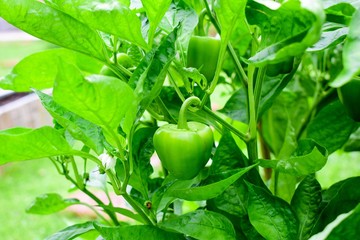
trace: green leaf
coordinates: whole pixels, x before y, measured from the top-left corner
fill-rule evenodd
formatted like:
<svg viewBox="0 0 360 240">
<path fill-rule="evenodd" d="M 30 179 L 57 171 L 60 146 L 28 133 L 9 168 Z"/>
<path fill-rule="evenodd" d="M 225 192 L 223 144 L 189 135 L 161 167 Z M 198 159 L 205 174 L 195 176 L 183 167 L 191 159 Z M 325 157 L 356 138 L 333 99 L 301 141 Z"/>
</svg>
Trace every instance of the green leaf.
<svg viewBox="0 0 360 240">
<path fill-rule="evenodd" d="M 67 227 L 60 231 L 56 233 L 51 236 L 47 237 L 46 240 L 70 240 L 80 236 L 84 234 L 94 230 L 95 229 L 93 224 L 95 224 L 92 222 L 84 222 L 86 223 L 77 224 Z"/>
<path fill-rule="evenodd" d="M 27 213 L 45 215 L 55 213 L 65 209 L 66 208 L 72 205 L 77 204 L 80 202 L 78 199 L 63 199 L 59 194 L 53 193 L 48 193 L 37 197 L 26 210 Z"/>
<path fill-rule="evenodd" d="M 180 23 L 180 27 L 178 35 L 178 41 L 184 49 L 187 49 L 189 40 L 194 29 L 198 23 L 198 16 L 195 11 L 191 8 L 183 1 L 176 1 L 171 4 L 169 9 L 166 13 L 165 16 L 161 22 L 159 26 L 167 32 L 172 32 Z"/>
<path fill-rule="evenodd" d="M 233 169 L 244 168 L 248 164 L 248 160 L 239 148 L 232 136 L 229 132 L 224 132 L 214 155 L 212 164 L 210 167 L 210 173 L 209 180 L 219 179 L 223 178 L 224 173 L 230 173 Z M 247 215 L 246 205 L 247 207 L 247 188 L 242 179 L 240 179 L 225 189 L 221 194 L 214 198 L 209 200 L 207 204 L 211 204 L 217 208 L 230 214 L 243 217 L 243 216 Z M 264 186 L 263 180 L 261 178 L 258 171 L 253 167 L 243 178 L 260 186 Z M 230 176 L 226 174 L 225 177 Z"/>
<path fill-rule="evenodd" d="M 152 138 L 157 128 L 152 128 L 148 127 L 146 128 L 141 128 L 134 133 L 132 142 L 133 146 L 132 150 L 134 159 L 135 167 L 135 171 L 142 179 L 147 180 L 153 172 L 153 169 L 150 163 L 150 159 L 155 151 L 153 145 L 153 140 Z"/>
<path fill-rule="evenodd" d="M 188 188 L 199 183 L 200 182 L 199 177 L 189 180 L 181 180 L 175 179 L 170 175 L 168 175 L 165 179 L 162 186 L 155 191 L 152 197 L 152 201 L 153 209 L 155 209 L 157 213 L 158 212 L 162 210 L 170 203 L 175 200 L 175 198 L 168 195 L 168 194 L 176 189 L 181 189 Z"/>
<path fill-rule="evenodd" d="M 298 146 L 290 158 L 286 159 L 278 160 L 260 160 L 260 166 L 267 168 L 273 168 L 280 172 L 286 173 L 295 176 L 303 176 L 314 173 L 320 170 L 326 163 L 328 154 L 326 149 L 310 139 L 301 139 L 298 144 Z"/>
<path fill-rule="evenodd" d="M 198 211 L 188 213 L 180 216 L 170 218 L 163 222 L 159 223 L 159 227 L 163 228 L 170 231 L 174 231 L 185 234 L 189 236 L 200 240 L 217 239 L 235 239 L 235 232 L 232 223 L 225 217 L 221 214 L 209 211 L 201 210 L 196 210 Z"/>
<path fill-rule="evenodd" d="M 288 202 L 290 202 L 292 196 L 293 196 L 298 180 L 296 176 L 288 174 L 283 172 L 277 171 L 277 175 L 276 186 L 275 185 L 275 181 L 271 181 L 271 186 L 274 191 L 276 191 L 276 195 L 281 198 Z M 297 142 L 295 130 L 291 121 L 292 120 L 288 120 L 286 129 L 282 145 L 279 152 L 275 155 L 277 159 L 288 159 L 291 155 L 297 148 Z"/>
<path fill-rule="evenodd" d="M 276 77 L 270 77 L 266 76 L 266 78 L 264 81 L 262 88 L 260 101 L 259 108 L 259 116 L 261 116 L 276 103 L 276 101 L 279 96 L 281 97 L 281 93 L 283 93 L 286 91 L 283 91 L 288 84 L 293 78 L 298 68 L 298 66 L 300 62 L 297 58 L 295 58 L 294 65 L 291 72 L 288 74 L 280 75 Z M 298 104 L 302 107 L 304 107 L 304 102 L 302 101 Z M 295 94 L 299 97 L 300 98 L 299 94 Z"/>
<path fill-rule="evenodd" d="M 225 131 L 222 136 L 213 158 L 212 159 L 213 161 L 210 167 L 210 174 L 212 175 L 224 172 L 228 170 L 231 170 L 239 168 L 243 168 L 249 165 L 247 157 L 244 154 L 239 148 L 237 144 L 232 136 L 230 132 Z M 265 187 L 264 183 L 259 173 L 256 169 L 251 169 L 246 175 L 245 179 L 250 182 L 257 185 Z"/>
<path fill-rule="evenodd" d="M 207 206 L 209 206 L 215 207 L 220 210 L 235 216 L 243 217 L 247 216 L 247 188 L 243 180 L 241 179 L 231 185 L 227 188 L 218 196 L 214 198 L 207 201 Z M 209 210 L 213 209 L 210 207 Z"/>
<path fill-rule="evenodd" d="M 232 0 L 223 0 L 219 1 L 216 1 L 214 5 L 214 9 L 216 13 L 217 18 L 220 24 L 221 30 L 221 36 L 223 43 L 227 43 L 237 22 L 244 21 L 245 19 L 245 9 L 246 1 L 239 2 Z"/>
<path fill-rule="evenodd" d="M 350 135 L 353 131 L 356 123 L 348 116 L 345 109 L 342 104 L 338 101 L 334 101 L 322 108 L 309 124 L 307 130 L 307 138 L 312 138 L 318 143 L 326 148 L 330 154 L 343 146 L 348 139 Z"/>
<path fill-rule="evenodd" d="M 135 93 L 141 102 L 141 104 L 143 111 L 148 107 L 155 98 L 159 95 L 165 79 L 167 72 L 168 67 L 175 56 L 175 43 L 177 36 L 177 28 L 167 36 L 164 39 L 159 47 L 147 53 L 138 66 L 132 75 L 129 81 L 129 85 L 134 89 L 135 89 Z M 139 112 L 138 116 L 142 115 L 142 111 Z"/>
<path fill-rule="evenodd" d="M 290 136 L 290 134 L 295 134 L 296 130 L 301 126 L 302 122 L 306 115 L 309 109 L 307 96 L 300 92 L 290 91 L 282 91 L 281 93 L 272 104 L 272 107 L 268 111 L 263 114 L 262 119 L 262 132 L 264 139 L 277 158 L 282 150 L 284 144 L 288 144 L 290 142 L 286 142 Z M 288 155 L 282 157 L 288 157 Z"/>
<path fill-rule="evenodd" d="M 81 22 L 94 29 L 109 33 L 135 44 L 146 49 L 147 45 L 142 36 L 141 29 L 141 22 L 137 15 L 127 6 L 118 1 L 113 0 L 104 2 L 100 0 L 96 1 L 78 0 L 74 2 L 73 0 L 48 0 L 47 2 L 53 7 L 68 14 Z"/>
<path fill-rule="evenodd" d="M 194 0 L 185 0 L 183 1 L 193 9 L 195 10 L 198 15 L 205 7 L 203 2 L 202 1 Z"/>
<path fill-rule="evenodd" d="M 236 239 L 240 239 L 259 240 L 263 240 L 266 238 L 263 238 L 251 224 L 249 218 L 247 214 L 243 216 L 242 216 L 236 224 L 238 225 L 240 225 L 240 227 L 246 237 L 244 238 L 238 238 Z M 245 184 L 244 182 L 245 189 L 246 188 L 247 188 Z M 233 223 L 234 224 L 235 226 L 235 223 Z"/>
<path fill-rule="evenodd" d="M 247 96 L 246 91 L 242 88 L 232 94 L 232 95 L 226 103 L 224 107 L 220 110 L 218 111 L 220 112 L 235 120 L 246 123 L 248 122 L 247 110 Z"/>
<path fill-rule="evenodd" d="M 344 40 L 349 31 L 348 27 L 342 27 L 344 28 L 335 29 L 337 30 L 323 32 L 319 41 L 309 48 L 307 51 L 312 52 L 322 51 L 338 44 Z"/>
<path fill-rule="evenodd" d="M 333 22 L 337 24 L 340 23 L 340 24 L 349 25 L 350 22 L 353 15 L 356 10 L 357 7 L 359 6 L 356 0 L 335 1 L 331 0 L 324 0 L 323 3 L 325 9 L 326 14 L 326 18 L 328 22 Z"/>
<path fill-rule="evenodd" d="M 283 142 L 279 152 L 276 156 L 279 159 L 285 158 L 289 158 L 296 149 L 298 146 L 298 142 L 296 138 L 296 134 L 295 130 L 291 121 L 288 121 L 287 124 L 286 131 L 285 133 Z"/>
<path fill-rule="evenodd" d="M 54 87 L 53 95 L 56 102 L 85 119 L 102 127 L 107 131 L 116 129 L 120 124 L 135 99 L 134 93 L 128 85 L 116 78 L 99 75 L 91 75 L 84 78 L 77 68 L 73 65 L 62 62 L 60 64 L 61 67 L 56 79 L 56 83 Z"/>
<path fill-rule="evenodd" d="M 39 97 L 43 105 L 46 109 L 57 122 L 63 127 L 70 132 L 70 133 L 75 139 L 80 140 L 89 147 L 95 151 L 99 155 L 103 152 L 104 146 L 103 142 L 105 140 L 100 127 L 86 120 L 71 112 L 64 108 L 60 105 L 55 102 L 52 97 L 39 91 L 35 91 Z"/>
<path fill-rule="evenodd" d="M 353 177 L 336 183 L 323 193 L 322 197 L 323 201 L 320 215 L 318 215 L 317 223 L 313 230 L 312 234 L 322 231 L 327 225 L 336 219 L 340 214 L 348 212 L 356 207 L 360 202 L 360 189 L 353 186 L 360 186 L 360 177 Z"/>
<path fill-rule="evenodd" d="M 98 33 L 90 28 L 86 25 L 78 21 L 66 14 L 42 3 L 38 1 L 22 0 L 12 1 L 0 0 L 0 16 L 11 24 L 36 37 L 63 47 L 78 51 L 94 57 L 105 62 L 106 56 L 104 56 L 105 48 L 104 43 Z"/>
<path fill-rule="evenodd" d="M 360 204 L 358 204 L 356 208 L 352 211 L 350 215 L 345 218 L 340 224 L 333 229 L 326 239 L 329 240 L 334 240 L 353 239 L 357 239 L 360 233 L 360 227 L 359 229 L 360 223 Z"/>
<path fill-rule="evenodd" d="M 255 228 L 264 238 L 269 239 L 297 239 L 298 231 L 298 222 L 295 215 L 291 209 L 288 203 L 282 199 L 274 196 L 270 193 L 264 190 L 264 189 L 248 183 L 249 196 L 248 205 L 248 210 L 249 218 L 251 223 Z"/>
<path fill-rule="evenodd" d="M 143 240 L 144 238 L 149 239 L 160 239 L 158 240 L 167 239 L 172 239 L 176 240 L 185 239 L 182 235 L 171 232 L 168 232 L 153 226 L 145 225 L 124 226 L 116 227 L 111 227 L 103 226 L 98 224 L 94 224 L 97 231 L 98 230 L 103 238 L 107 240 Z"/>
<path fill-rule="evenodd" d="M 83 54 L 74 52 L 66 49 L 59 48 L 57 49 L 53 49 L 47 50 L 30 55 L 26 57 L 16 64 L 11 73 L 0 79 L 0 88 L 21 92 L 29 91 L 33 88 L 38 90 L 52 88 L 58 71 L 59 58 L 64 61 L 77 65 L 83 71 L 95 73 L 100 71 L 102 64 L 95 59 Z"/>
<path fill-rule="evenodd" d="M 297 56 L 303 54 L 306 49 L 316 43 L 320 37 L 322 25 L 325 19 L 325 15 L 321 6 L 321 1 L 309 1 L 305 0 L 299 1 L 284 1 L 281 5 L 270 1 L 261 3 L 253 0 L 248 2 L 246 12 L 249 24 L 258 25 L 261 29 L 261 42 L 260 51 L 248 60 L 259 65 L 270 63 L 282 62 L 291 56 Z"/>
<path fill-rule="evenodd" d="M 66 141 L 61 134 L 61 133 L 54 129 L 46 126 L 37 129 L 23 128 L 18 127 L 0 131 L 0 165 L 3 164 L 14 161 L 20 161 L 36 159 L 53 156 L 73 154 L 74 152 Z"/>
<path fill-rule="evenodd" d="M 341 6 L 344 8 L 348 8 L 344 10 L 346 11 L 344 12 L 349 12 L 349 11 L 353 13 L 355 10 L 354 8 L 358 6 L 359 5 L 357 0 L 345 0 L 341 1 L 333 0 L 323 0 L 323 4 L 324 8 L 327 11 L 332 8 L 336 7 L 337 9 L 337 6 Z"/>
<path fill-rule="evenodd" d="M 247 1 L 222 0 L 220 1 L 215 1 L 213 7 L 217 19 L 220 26 L 221 32 L 219 31 L 221 38 L 221 44 L 219 54 L 218 62 L 218 66 L 216 70 L 214 78 L 219 77 L 221 67 L 220 67 L 225 56 L 227 47 L 234 29 L 239 24 L 243 24 L 246 22 L 245 15 L 245 8 Z"/>
<path fill-rule="evenodd" d="M 236 143 L 232 136 L 229 132 L 225 132 L 220 140 L 219 144 L 214 155 L 212 164 L 210 168 L 210 174 L 214 174 L 223 172 L 228 170 L 232 170 L 238 168 L 245 167 L 247 162 L 247 158 L 246 157 L 239 148 Z"/>
<path fill-rule="evenodd" d="M 164 16 L 168 9 L 171 3 L 171 0 L 159 0 L 155 1 L 149 0 L 141 0 L 142 3 L 146 13 L 147 17 L 148 18 L 150 23 L 150 27 L 148 33 L 148 42 L 151 47 L 153 45 L 152 44 L 155 32 L 160 22 Z"/>
<path fill-rule="evenodd" d="M 304 239 L 310 239 L 312 229 L 315 223 L 319 213 L 320 208 L 320 204 L 322 200 L 321 189 L 320 183 L 316 180 L 315 176 L 311 174 L 305 177 L 301 182 L 297 188 L 293 196 L 291 201 L 291 205 L 299 221 L 299 227 L 298 238 L 299 240 Z"/>
<path fill-rule="evenodd" d="M 358 9 L 353 16 L 351 22 L 349 29 L 349 33 L 348 33 L 346 41 L 343 48 L 343 69 L 333 82 L 330 83 L 331 86 L 335 88 L 343 85 L 350 81 L 352 78 L 360 73 L 360 54 L 353 49 L 360 49 L 360 38 L 359 40 L 360 31 L 359 27 L 360 21 L 360 9 Z"/>
<path fill-rule="evenodd" d="M 348 152 L 355 151 L 360 151 L 360 127 L 350 135 L 349 139 L 344 146 L 344 150 Z"/>
<path fill-rule="evenodd" d="M 190 201 L 197 201 L 206 200 L 217 197 L 219 195 L 224 191 L 232 184 L 251 169 L 257 165 L 253 165 L 251 166 L 240 170 L 236 170 L 236 173 L 231 175 L 231 176 L 217 181 L 213 183 L 202 186 L 195 187 L 182 189 L 175 189 L 169 192 L 168 195 L 174 197 Z M 230 171 L 233 172 L 235 171 Z"/>
</svg>

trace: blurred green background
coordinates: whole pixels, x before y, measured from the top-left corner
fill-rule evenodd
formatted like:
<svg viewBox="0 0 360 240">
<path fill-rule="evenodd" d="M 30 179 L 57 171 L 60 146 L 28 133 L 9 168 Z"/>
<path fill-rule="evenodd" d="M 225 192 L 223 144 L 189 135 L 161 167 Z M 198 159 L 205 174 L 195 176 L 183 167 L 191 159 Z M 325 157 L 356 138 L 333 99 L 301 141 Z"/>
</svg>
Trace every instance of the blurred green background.
<svg viewBox="0 0 360 240">
<path fill-rule="evenodd" d="M 68 181 L 58 174 L 52 163 L 47 159 L 41 159 L 39 160 L 29 161 L 7 164 L 0 167 L 0 239 L 4 240 L 43 239 L 64 228 L 79 221 L 76 217 L 68 212 L 63 212 L 51 215 L 37 215 L 27 214 L 25 210 L 37 196 L 46 193 L 58 193 L 66 197 L 69 193 L 68 190 L 71 186 Z M 33 53 L 54 47 L 54 46 L 48 43 L 38 40 L 28 41 L 30 40 L 0 41 L 0 76 L 3 76 L 11 72 L 12 67 L 23 58 Z"/>
</svg>

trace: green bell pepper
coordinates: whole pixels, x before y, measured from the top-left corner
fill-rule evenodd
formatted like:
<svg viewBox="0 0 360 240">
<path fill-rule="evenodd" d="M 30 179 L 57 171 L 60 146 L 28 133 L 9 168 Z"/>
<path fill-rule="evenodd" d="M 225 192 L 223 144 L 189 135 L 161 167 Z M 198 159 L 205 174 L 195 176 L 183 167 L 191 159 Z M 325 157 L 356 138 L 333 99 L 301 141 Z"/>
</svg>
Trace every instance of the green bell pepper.
<svg viewBox="0 0 360 240">
<path fill-rule="evenodd" d="M 195 177 L 199 174 L 200 170 L 204 168 L 210 157 L 213 144 L 213 133 L 210 127 L 202 123 L 196 122 L 186 122 L 185 112 L 190 105 L 194 103 L 200 104 L 200 100 L 196 97 L 189 97 L 183 104 L 180 111 L 178 125 L 172 124 L 168 124 L 161 127 L 154 133 L 153 141 L 155 149 L 163 165 L 169 172 L 171 174 L 178 179 L 185 180 L 191 179 Z"/>
<path fill-rule="evenodd" d="M 191 67 L 199 69 L 200 73 L 206 77 L 208 84 L 210 84 L 214 77 L 218 61 L 219 53 L 220 52 L 221 40 L 206 36 L 192 36 L 189 42 L 188 50 L 187 55 L 187 67 Z"/>
</svg>

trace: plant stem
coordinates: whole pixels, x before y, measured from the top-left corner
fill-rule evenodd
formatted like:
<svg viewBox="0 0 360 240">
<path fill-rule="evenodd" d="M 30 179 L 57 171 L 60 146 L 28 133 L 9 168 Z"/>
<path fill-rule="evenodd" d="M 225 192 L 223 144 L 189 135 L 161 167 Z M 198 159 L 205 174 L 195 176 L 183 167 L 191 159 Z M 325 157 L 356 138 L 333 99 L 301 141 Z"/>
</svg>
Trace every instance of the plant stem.
<svg viewBox="0 0 360 240">
<path fill-rule="evenodd" d="M 262 158 L 270 160 L 271 159 L 271 155 L 270 150 L 264 139 L 262 135 L 262 124 L 261 120 L 258 124 L 259 132 L 260 132 L 259 137 L 260 146 Z M 272 174 L 272 168 L 265 168 L 264 171 L 264 177 L 265 181 L 267 181 L 271 180 Z"/>
<path fill-rule="evenodd" d="M 257 142 L 257 138 L 252 138 L 254 139 L 250 139 L 247 143 L 248 157 L 250 162 L 249 164 L 251 165 L 255 163 L 256 159 L 258 159 L 258 151 Z"/>
<path fill-rule="evenodd" d="M 60 175 L 63 175 L 63 171 L 62 173 L 61 170 L 57 163 L 55 162 L 57 161 L 52 158 L 54 157 L 49 157 L 49 158 L 54 165 L 57 171 Z"/>
<path fill-rule="evenodd" d="M 264 76 L 260 76 L 261 79 L 257 82 L 254 91 L 254 86 L 255 66 L 251 63 L 248 68 L 248 77 L 249 75 L 248 82 L 248 102 L 249 124 L 249 135 L 250 139 L 247 143 L 248 156 L 251 164 L 255 162 L 258 157 L 257 136 L 257 114 L 256 96 L 260 99 L 262 80 Z M 251 50 L 251 55 L 253 55 L 257 52 L 258 44 L 253 39 Z M 254 36 L 257 40 L 256 34 L 257 36 L 257 31 L 254 31 Z M 262 75 L 264 74 L 259 74 Z"/>
<path fill-rule="evenodd" d="M 117 153 L 119 154 L 118 158 L 119 157 L 121 161 L 125 161 L 125 157 L 123 152 L 121 151 L 123 148 L 116 132 L 108 126 L 106 125 L 104 126 L 106 126 L 105 130 L 113 137 L 113 139 L 115 142 L 118 149 Z"/>
<path fill-rule="evenodd" d="M 102 209 L 103 207 L 104 212 L 106 212 L 116 226 L 119 226 L 120 224 L 117 219 L 115 214 L 111 211 L 107 209 L 105 204 L 98 198 L 92 193 L 85 188 L 84 189 L 80 191 L 82 191 L 95 201 Z"/>
<path fill-rule="evenodd" d="M 71 156 L 71 160 L 70 160 L 71 162 L 75 177 L 77 184 L 80 190 L 84 188 L 83 178 L 80 175 L 78 171 L 76 163 L 73 156 Z"/>
<path fill-rule="evenodd" d="M 256 113 L 255 99 L 254 95 L 254 91 L 253 87 L 254 85 L 253 81 L 254 69 L 253 67 L 249 68 L 249 72 L 250 78 L 249 76 L 248 95 L 248 101 L 249 121 L 249 128 L 250 140 L 254 139 L 257 137 L 257 133 Z"/>
<path fill-rule="evenodd" d="M 117 58 L 117 52 L 118 38 L 114 36 L 112 36 L 113 42 L 113 53 L 112 51 L 113 56 L 114 60 L 113 58 L 114 63 L 111 63 L 110 59 L 108 63 L 107 62 L 108 67 L 114 71 L 120 78 L 120 79 L 124 80 L 127 78 L 124 76 L 131 77 L 133 73 L 118 63 Z"/>
<path fill-rule="evenodd" d="M 130 78 L 132 76 L 132 72 L 127 69 L 123 66 L 119 64 L 116 64 L 115 67 L 120 70 L 122 74 L 124 74 L 128 77 Z"/>
<path fill-rule="evenodd" d="M 235 64 L 236 69 L 235 69 L 239 75 L 240 76 L 242 77 L 242 81 L 244 86 L 247 86 L 248 78 L 245 72 L 243 67 L 242 67 L 241 63 L 238 58 L 235 51 L 230 42 L 227 43 L 227 48 L 229 52 L 231 57 L 233 60 Z M 213 16 L 209 6 L 207 0 L 204 0 L 204 3 L 210 20 L 219 34 L 221 34 L 221 29 L 217 21 L 214 16 Z"/>
<path fill-rule="evenodd" d="M 89 153 L 84 152 L 80 151 L 76 151 L 74 154 L 73 152 L 74 156 L 78 156 L 84 158 L 89 159 L 95 163 L 100 166 L 102 166 L 102 162 L 96 157 Z"/>
<path fill-rule="evenodd" d="M 241 132 L 235 128 L 230 124 L 227 122 L 222 118 L 215 113 L 210 109 L 207 107 L 205 106 L 201 109 L 206 113 L 207 113 L 209 117 L 220 123 L 221 125 L 227 129 L 232 132 L 245 142 L 248 141 L 248 135 Z"/>
<path fill-rule="evenodd" d="M 252 32 L 251 29 L 245 17 L 244 22 L 244 23 L 252 37 L 252 41 L 254 45 L 255 43 L 258 48 L 260 44 L 260 43 L 257 37 L 257 34 L 254 34 L 253 30 Z"/>
<path fill-rule="evenodd" d="M 131 167 L 128 161 L 124 161 L 123 163 L 125 175 L 123 183 L 119 193 L 118 194 L 118 195 L 122 195 L 127 192 L 126 191 L 130 178 L 131 174 L 133 170 L 133 169 L 130 170 Z M 132 149 L 129 153 L 131 155 L 132 153 Z M 129 144 L 131 144 L 130 142 Z"/>
<path fill-rule="evenodd" d="M 113 46 L 112 50 L 113 52 L 114 63 L 117 64 L 117 50 L 118 38 L 116 36 L 112 35 L 111 37 L 113 41 Z"/>
<path fill-rule="evenodd" d="M 92 210 L 96 215 L 109 225 L 111 225 L 111 223 L 101 214 L 91 205 L 84 202 L 80 202 L 77 204 L 85 206 Z"/>
<path fill-rule="evenodd" d="M 133 158 L 133 145 L 132 147 L 133 138 L 135 131 L 139 124 L 138 120 L 136 120 L 133 124 L 130 131 L 128 138 L 128 150 L 129 168 L 129 175 L 128 173 L 129 177 L 133 172 L 134 159 Z M 128 181 L 130 177 L 126 178 L 126 176 L 123 184 L 121 192 L 122 191 L 125 189 L 126 192 L 126 186 L 127 188 Z M 125 171 L 126 173 L 126 168 Z"/>
<path fill-rule="evenodd" d="M 127 79 L 122 73 L 119 69 L 118 66 L 110 62 L 107 62 L 106 65 L 109 69 L 110 68 L 122 81 L 127 82 Z"/>
<path fill-rule="evenodd" d="M 258 119 L 259 111 L 259 107 L 260 103 L 261 93 L 263 82 L 265 77 L 266 67 L 261 67 L 258 72 L 257 77 L 255 84 L 254 96 L 255 100 L 256 119 L 256 122 Z"/>
<path fill-rule="evenodd" d="M 164 116 L 159 114 L 150 106 L 146 109 L 151 116 L 152 117 L 157 120 L 160 121 L 165 121 L 165 117 Z"/>
<path fill-rule="evenodd" d="M 277 196 L 278 192 L 278 183 L 279 177 L 279 173 L 275 168 L 274 175 L 274 195 Z"/>
<path fill-rule="evenodd" d="M 242 66 L 240 61 L 236 54 L 236 53 L 230 42 L 229 41 L 227 48 L 228 46 L 228 50 L 232 59 L 235 64 L 236 68 L 234 69 L 236 70 L 238 75 L 242 77 L 240 78 L 244 87 L 246 88 L 248 85 L 248 78 L 245 72 L 243 67 Z"/>
<path fill-rule="evenodd" d="M 156 224 L 145 212 L 138 204 L 135 200 L 131 199 L 133 198 L 125 192 L 122 196 L 124 197 L 124 198 L 134 209 L 149 225 L 151 225 L 155 226 Z"/>
<path fill-rule="evenodd" d="M 178 129 L 188 129 L 187 119 L 186 117 L 186 113 L 190 106 L 193 105 L 199 106 L 201 103 L 200 99 L 198 97 L 194 96 L 187 98 L 182 104 L 179 114 L 178 125 Z"/>
<path fill-rule="evenodd" d="M 204 23 L 203 25 L 205 14 L 206 16 L 207 10 L 205 9 L 203 9 L 199 15 L 199 20 L 196 30 L 197 28 L 198 33 L 196 34 L 200 36 L 205 36 Z"/>
<path fill-rule="evenodd" d="M 77 187 L 84 193 L 94 200 L 104 211 L 112 220 L 114 224 L 114 225 L 119 226 L 120 224 L 117 219 L 114 213 L 108 210 L 103 202 L 92 193 L 88 190 L 86 188 L 80 189 L 76 181 L 69 176 L 65 168 L 64 170 L 64 174 L 66 178 L 67 179 L 71 182 Z"/>
<path fill-rule="evenodd" d="M 109 168 L 107 171 L 106 169 L 106 173 L 109 178 L 114 190 L 115 194 L 119 195 L 121 194 L 120 191 L 120 182 L 116 181 L 112 172 Z"/>
</svg>

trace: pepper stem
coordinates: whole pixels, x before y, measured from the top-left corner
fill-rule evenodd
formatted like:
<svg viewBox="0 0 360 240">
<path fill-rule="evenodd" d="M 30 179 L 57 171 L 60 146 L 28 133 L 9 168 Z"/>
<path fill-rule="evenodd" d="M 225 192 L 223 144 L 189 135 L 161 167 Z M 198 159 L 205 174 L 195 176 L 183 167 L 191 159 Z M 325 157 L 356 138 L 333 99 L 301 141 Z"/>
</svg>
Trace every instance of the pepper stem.
<svg viewBox="0 0 360 240">
<path fill-rule="evenodd" d="M 203 9 L 199 15 L 199 20 L 197 28 L 198 30 L 198 36 L 206 36 L 203 22 L 206 14 L 207 14 L 207 10 L 205 9 Z"/>
<path fill-rule="evenodd" d="M 183 103 L 180 110 L 179 115 L 178 125 L 178 129 L 188 129 L 188 127 L 186 115 L 187 110 L 191 107 L 191 105 L 199 106 L 201 104 L 201 100 L 197 97 L 196 96 L 192 96 L 188 98 L 183 102 Z"/>
</svg>

